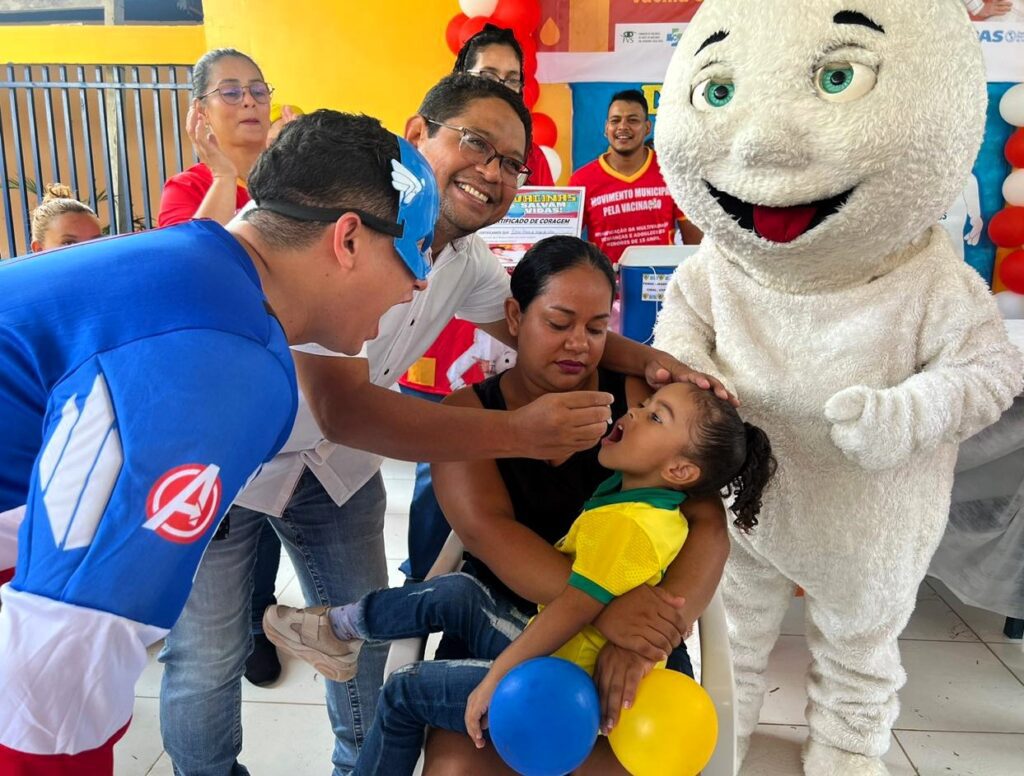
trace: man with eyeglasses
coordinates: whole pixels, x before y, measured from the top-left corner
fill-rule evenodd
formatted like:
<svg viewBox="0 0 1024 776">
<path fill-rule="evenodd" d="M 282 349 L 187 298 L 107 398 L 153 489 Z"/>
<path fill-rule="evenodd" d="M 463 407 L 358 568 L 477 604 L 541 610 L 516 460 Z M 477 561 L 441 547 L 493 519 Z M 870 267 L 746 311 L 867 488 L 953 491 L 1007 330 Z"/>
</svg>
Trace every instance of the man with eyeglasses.
<svg viewBox="0 0 1024 776">
<path fill-rule="evenodd" d="M 588 239 L 597 244 L 615 265 L 626 248 L 635 245 L 670 245 L 674 242 L 677 224 L 685 244 L 698 244 L 702 236 L 700 231 L 687 220 L 672 198 L 662 176 L 655 152 L 644 143 L 652 128 L 646 99 L 640 90 L 625 90 L 615 94 L 609 104 L 604 134 L 609 144 L 608 151 L 572 174 L 569 185 L 585 187 L 584 223 Z"/>
<path fill-rule="evenodd" d="M 508 275 L 476 232 L 505 216 L 523 176 L 529 174 L 523 159 L 530 139 L 530 115 L 518 96 L 499 83 L 463 74 L 446 77 L 427 94 L 417 114 L 408 120 L 404 136 L 430 161 L 440 196 L 440 211 L 433 234 L 429 285 L 409 304 L 382 317 L 378 334 L 358 357 L 349 358 L 314 347 L 294 354 L 303 395 L 295 428 L 284 450 L 236 500 L 227 537 L 210 545 L 184 613 L 167 640 L 162 698 L 164 743 L 180 776 L 246 773 L 236 759 L 240 749 L 240 701 L 238 687 L 249 644 L 248 602 L 258 530 L 266 514 L 279 516 L 279 532 L 292 557 L 308 605 L 341 605 L 388 584 L 383 533 L 386 500 L 379 470 L 384 456 L 414 461 L 429 461 L 526 457 L 554 460 L 593 446 L 607 430 L 612 396 L 597 392 L 549 395 L 512 413 L 452 407 L 420 401 L 389 389 L 420 356 L 454 315 L 468 320 L 502 341 L 509 342 L 503 306 L 510 295 Z M 374 713 L 388 646 L 368 644 L 362 649 L 357 676 L 346 684 L 326 682 L 328 710 L 337 739 L 333 756 L 336 774 L 349 773 Z M 612 369 L 657 380 L 687 379 L 709 388 L 707 379 L 657 351 L 610 336 L 604 363 Z M 170 729 L 166 721 L 174 705 L 191 710 Z"/>
<path fill-rule="evenodd" d="M 0 266 L 0 558 L 16 549 L 16 569 L 0 608 L 0 769 L 2 776 L 103 776 L 113 773 L 113 746 L 127 728 L 135 704 L 134 685 L 148 662 L 147 648 L 162 639 L 184 608 L 197 566 L 233 499 L 264 462 L 272 460 L 292 431 L 298 397 L 290 344 L 314 342 L 353 355 L 376 333 L 382 313 L 426 287 L 430 242 L 438 212 L 436 181 L 428 164 L 409 142 L 386 131 L 376 119 L 321 110 L 291 124 L 251 171 L 249 182 L 255 207 L 225 228 L 210 219 L 56 250 Z"/>
<path fill-rule="evenodd" d="M 474 357 L 483 349 L 496 358 L 493 364 L 509 365 L 514 358 L 506 348 L 465 320 L 453 319 L 424 353 L 398 381 L 401 392 L 437 404 L 454 390 L 450 374 L 459 382 L 470 384 L 478 382 L 487 376 Z M 399 569 L 411 580 L 422 579 L 433 565 L 451 530 L 434 494 L 429 464 L 421 461 L 417 465 L 409 511 L 408 556 Z M 486 24 L 482 30 L 466 40 L 458 52 L 452 73 L 465 73 L 497 82 L 521 95 L 524 86 L 523 51 L 512 30 Z M 554 186 L 551 169 L 544 152 L 536 143 L 531 143 L 525 162 L 530 171 L 527 186 Z"/>
</svg>

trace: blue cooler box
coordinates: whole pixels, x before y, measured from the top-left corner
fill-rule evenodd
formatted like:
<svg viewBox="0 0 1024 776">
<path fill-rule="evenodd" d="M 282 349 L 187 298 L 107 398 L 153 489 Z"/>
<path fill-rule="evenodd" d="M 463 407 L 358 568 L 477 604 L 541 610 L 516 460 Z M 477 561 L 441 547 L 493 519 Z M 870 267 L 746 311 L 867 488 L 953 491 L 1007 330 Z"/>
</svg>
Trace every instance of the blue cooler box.
<svg viewBox="0 0 1024 776">
<path fill-rule="evenodd" d="M 698 246 L 635 246 L 625 249 L 618 264 L 620 280 L 621 334 L 640 343 L 650 343 L 657 315 L 661 308 L 665 289 L 671 275 L 684 260 L 695 253 Z"/>
</svg>

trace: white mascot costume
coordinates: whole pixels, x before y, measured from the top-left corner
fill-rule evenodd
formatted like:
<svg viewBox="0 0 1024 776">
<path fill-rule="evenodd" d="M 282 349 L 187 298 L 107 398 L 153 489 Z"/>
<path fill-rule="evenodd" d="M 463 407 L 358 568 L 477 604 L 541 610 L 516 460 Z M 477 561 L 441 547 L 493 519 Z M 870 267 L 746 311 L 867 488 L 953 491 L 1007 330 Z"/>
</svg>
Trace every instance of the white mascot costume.
<svg viewBox="0 0 1024 776">
<path fill-rule="evenodd" d="M 803 753 L 807 776 L 885 775 L 882 761 L 898 711 L 897 692 L 905 680 L 896 641 L 913 611 L 917 590 L 945 528 L 958 443 L 995 421 L 1022 387 L 1022 365 L 985 283 L 959 258 L 937 221 L 965 185 L 981 140 L 987 99 L 980 47 L 961 0 L 706 0 L 682 37 L 667 74 L 659 109 L 656 144 L 665 178 L 677 202 L 707 236 L 697 254 L 680 266 L 670 283 L 655 332 L 656 345 L 694 367 L 719 376 L 737 392 L 745 418 L 767 430 L 779 463 L 778 475 L 766 493 L 760 524 L 748 536 L 735 531 L 724 583 L 738 686 L 740 752 L 745 754 L 765 693 L 764 671 L 796 584 L 806 591 L 807 639 L 813 658 L 808 677 L 810 739 Z"/>
</svg>

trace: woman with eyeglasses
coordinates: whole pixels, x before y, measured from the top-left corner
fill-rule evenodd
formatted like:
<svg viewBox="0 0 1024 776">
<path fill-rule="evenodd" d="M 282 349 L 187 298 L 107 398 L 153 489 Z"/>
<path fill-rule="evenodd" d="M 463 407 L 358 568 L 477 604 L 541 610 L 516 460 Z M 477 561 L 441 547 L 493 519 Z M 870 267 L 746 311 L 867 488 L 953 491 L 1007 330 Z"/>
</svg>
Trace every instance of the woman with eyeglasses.
<svg viewBox="0 0 1024 776">
<path fill-rule="evenodd" d="M 266 146 L 270 122 L 271 87 L 266 83 L 259 67 L 250 57 L 234 49 L 225 48 L 210 51 L 203 55 L 193 68 L 193 99 L 186 122 L 188 133 L 200 162 L 168 180 L 165 184 L 158 219 L 159 226 L 168 226 L 196 218 L 210 218 L 224 225 L 250 200 L 245 181 L 259 154 Z"/>
<path fill-rule="evenodd" d="M 487 24 L 482 31 L 468 39 L 459 52 L 452 72 L 463 72 L 501 83 L 517 93 L 522 94 L 525 82 L 522 49 L 512 30 Z M 533 144 L 527 154 L 526 165 L 532 173 L 525 185 L 540 186 L 552 186 L 554 182 L 549 163 L 538 145 Z"/>
</svg>

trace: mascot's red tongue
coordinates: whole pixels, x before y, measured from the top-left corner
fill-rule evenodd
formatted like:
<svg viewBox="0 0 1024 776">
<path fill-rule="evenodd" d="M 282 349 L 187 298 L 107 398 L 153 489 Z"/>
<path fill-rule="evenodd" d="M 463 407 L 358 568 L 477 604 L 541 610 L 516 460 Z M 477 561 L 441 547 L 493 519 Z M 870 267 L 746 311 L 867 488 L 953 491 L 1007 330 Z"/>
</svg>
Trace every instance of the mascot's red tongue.
<svg viewBox="0 0 1024 776">
<path fill-rule="evenodd" d="M 817 206 L 800 206 L 781 208 L 768 207 L 755 205 L 753 211 L 755 229 L 760 236 L 771 241 L 781 243 L 787 243 L 796 239 L 808 230 L 810 224 L 817 212 Z"/>
</svg>

